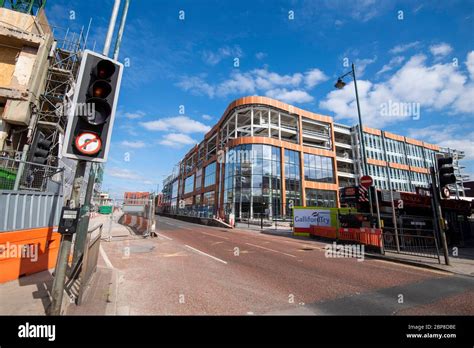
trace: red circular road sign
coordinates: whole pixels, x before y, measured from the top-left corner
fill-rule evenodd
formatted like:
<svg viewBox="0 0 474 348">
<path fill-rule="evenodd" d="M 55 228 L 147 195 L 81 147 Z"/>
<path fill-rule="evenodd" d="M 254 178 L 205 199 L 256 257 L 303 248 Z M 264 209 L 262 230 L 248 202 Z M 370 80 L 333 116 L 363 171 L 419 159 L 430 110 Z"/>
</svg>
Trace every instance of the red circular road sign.
<svg viewBox="0 0 474 348">
<path fill-rule="evenodd" d="M 85 132 L 80 134 L 76 137 L 75 144 L 77 150 L 83 154 L 88 155 L 92 155 L 96 154 L 100 151 L 102 146 L 101 141 L 97 134 L 89 132 Z"/>
<path fill-rule="evenodd" d="M 364 187 L 367 188 L 373 185 L 373 180 L 371 176 L 365 175 L 366 176 L 362 176 L 360 180 L 360 184 Z"/>
</svg>

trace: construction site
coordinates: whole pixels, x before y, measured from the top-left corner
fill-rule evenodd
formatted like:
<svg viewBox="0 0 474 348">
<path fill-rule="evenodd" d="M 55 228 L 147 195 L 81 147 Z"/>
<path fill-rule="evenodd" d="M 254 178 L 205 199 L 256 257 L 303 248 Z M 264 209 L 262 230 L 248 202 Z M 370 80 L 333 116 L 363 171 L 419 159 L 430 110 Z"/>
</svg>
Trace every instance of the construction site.
<svg viewBox="0 0 474 348">
<path fill-rule="evenodd" d="M 101 194 L 101 184 L 103 180 L 103 164 L 90 161 L 80 161 L 62 156 L 69 114 L 74 113 L 72 99 L 78 92 L 77 80 L 81 63 L 85 53 L 94 51 L 97 42 L 90 42 L 89 37 L 92 27 L 92 18 L 77 33 L 70 29 L 50 25 L 45 13 L 46 0 L 1 0 L 0 5 L 0 247 L 0 284 L 56 268 L 63 237 L 58 231 L 63 207 L 81 207 L 80 228 L 84 231 L 82 237 L 75 238 L 71 248 L 74 253 L 67 258 L 67 273 L 65 283 L 66 297 L 77 304 L 81 302 L 81 295 L 97 264 L 98 250 L 102 229 L 102 223 L 89 230 L 89 220 L 97 216 L 105 205 L 107 215 L 113 215 L 112 202 Z M 21 255 L 9 253 L 11 246 L 19 246 Z M 37 250 L 37 258 L 24 257 L 29 250 Z M 122 31 L 126 19 L 123 15 L 121 27 Z M 119 55 L 117 43 L 115 55 Z M 147 199 L 143 206 L 150 203 Z M 78 170 L 81 174 L 78 180 Z"/>
</svg>

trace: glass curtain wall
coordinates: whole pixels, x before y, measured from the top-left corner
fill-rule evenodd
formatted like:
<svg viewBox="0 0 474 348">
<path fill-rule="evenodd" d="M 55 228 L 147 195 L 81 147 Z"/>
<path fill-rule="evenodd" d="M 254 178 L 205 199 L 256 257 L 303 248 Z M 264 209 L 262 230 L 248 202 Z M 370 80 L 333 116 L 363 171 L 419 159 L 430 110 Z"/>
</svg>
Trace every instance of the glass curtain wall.
<svg viewBox="0 0 474 348">
<path fill-rule="evenodd" d="M 225 214 L 234 213 L 237 220 L 245 220 L 249 218 L 259 219 L 262 213 L 264 217 L 269 219 L 281 215 L 281 181 L 280 148 L 267 145 L 255 144 L 237 146 L 230 150 L 225 166 L 224 201 Z"/>
<path fill-rule="evenodd" d="M 311 207 L 333 207 L 331 208 L 337 207 L 336 202 L 336 192 L 332 191 L 325 190 L 311 189 L 306 189 L 306 206 Z"/>
<path fill-rule="evenodd" d="M 294 151 L 285 149 L 284 157 L 285 167 L 285 173 L 286 203 L 286 215 L 291 217 L 290 200 L 293 204 L 293 206 L 298 206 L 302 205 L 301 198 L 301 179 L 300 161 L 299 152 Z"/>
</svg>

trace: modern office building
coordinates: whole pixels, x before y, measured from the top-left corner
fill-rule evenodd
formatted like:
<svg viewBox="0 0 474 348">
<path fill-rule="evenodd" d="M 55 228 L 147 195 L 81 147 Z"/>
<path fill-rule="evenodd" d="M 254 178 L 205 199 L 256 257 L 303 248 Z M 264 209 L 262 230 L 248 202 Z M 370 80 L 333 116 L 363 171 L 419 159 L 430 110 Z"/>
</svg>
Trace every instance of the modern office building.
<svg viewBox="0 0 474 348">
<path fill-rule="evenodd" d="M 187 153 L 164 183 L 162 208 L 164 212 L 203 216 L 218 216 L 223 218 L 233 212 L 236 219 L 257 218 L 263 213 L 267 218 L 289 215 L 291 205 L 339 207 L 339 188 L 359 184 L 359 179 L 363 172 L 358 126 L 350 127 L 334 123 L 331 117 L 310 112 L 267 97 L 252 96 L 238 99 L 230 104 L 217 124 L 205 135 L 204 139 Z M 378 188 L 412 192 L 418 187 L 427 187 L 429 182 L 429 168 L 435 161 L 435 155 L 443 150 L 435 145 L 380 130 L 364 127 L 364 134 L 369 172 Z"/>
<path fill-rule="evenodd" d="M 450 186 L 451 194 L 455 197 L 465 197 L 465 192 L 463 183 L 467 178 L 462 172 L 463 166 L 458 162 L 465 157 L 464 152 L 448 148 L 444 148 L 418 140 L 389 132 L 363 126 L 363 132 L 368 169 L 368 173 L 374 180 L 374 186 L 380 189 L 391 189 L 404 192 L 415 192 L 417 187 L 428 188 L 430 183 L 429 174 L 429 168 L 436 165 L 436 156 L 452 156 L 457 183 Z M 337 167 L 340 187 L 349 186 L 358 184 L 358 180 L 364 173 L 361 142 L 359 140 L 360 134 L 358 125 L 351 127 L 335 124 L 334 128 L 335 136 Z"/>
</svg>

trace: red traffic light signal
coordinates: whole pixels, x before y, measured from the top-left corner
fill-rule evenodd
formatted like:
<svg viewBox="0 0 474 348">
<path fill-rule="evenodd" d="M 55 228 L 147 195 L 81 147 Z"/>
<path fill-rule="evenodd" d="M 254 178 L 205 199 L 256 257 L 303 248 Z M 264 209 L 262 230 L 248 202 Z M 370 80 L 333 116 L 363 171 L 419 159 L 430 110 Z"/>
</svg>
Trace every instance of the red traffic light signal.
<svg viewBox="0 0 474 348">
<path fill-rule="evenodd" d="M 62 152 L 65 157 L 97 162 L 106 162 L 115 115 L 123 69 L 122 64 L 107 57 L 85 49 L 82 59 L 73 100 L 73 106 L 69 115 L 67 128 L 65 136 L 65 145 Z"/>
</svg>

